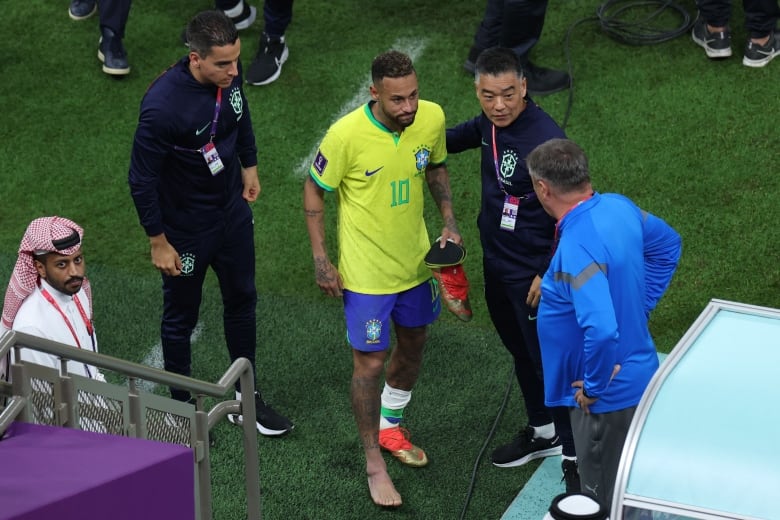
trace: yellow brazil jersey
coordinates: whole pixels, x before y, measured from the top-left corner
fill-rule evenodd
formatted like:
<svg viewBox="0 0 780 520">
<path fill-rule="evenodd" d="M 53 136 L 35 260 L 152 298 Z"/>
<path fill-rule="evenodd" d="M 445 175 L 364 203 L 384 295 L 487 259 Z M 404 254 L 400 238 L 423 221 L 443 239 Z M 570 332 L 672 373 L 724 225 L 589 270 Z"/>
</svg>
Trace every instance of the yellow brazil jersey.
<svg viewBox="0 0 780 520">
<path fill-rule="evenodd" d="M 425 170 L 428 165 L 442 164 L 446 158 L 445 117 L 440 105 L 420 99 L 414 123 L 398 134 L 390 131 L 373 117 L 370 104 L 364 105 L 343 117 L 331 126 L 323 140 L 309 172 L 317 184 L 327 191 L 335 191 L 338 195 L 339 255 L 338 268 L 347 289 L 366 294 L 392 294 L 411 288 L 427 280 L 432 275 L 422 261 L 430 246 L 423 215 L 424 191 L 426 184 Z"/>
</svg>

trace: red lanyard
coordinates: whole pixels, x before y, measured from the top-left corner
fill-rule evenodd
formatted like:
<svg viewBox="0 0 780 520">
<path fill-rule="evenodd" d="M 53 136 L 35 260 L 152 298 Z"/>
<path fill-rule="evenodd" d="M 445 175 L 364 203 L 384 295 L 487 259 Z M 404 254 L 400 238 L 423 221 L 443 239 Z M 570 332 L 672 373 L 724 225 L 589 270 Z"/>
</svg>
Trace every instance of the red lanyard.
<svg viewBox="0 0 780 520">
<path fill-rule="evenodd" d="M 497 182 L 500 190 L 506 194 L 501 181 L 501 178 L 498 159 L 496 137 L 496 128 L 494 124 L 492 126 L 492 145 L 493 159 L 496 176 Z"/>
<path fill-rule="evenodd" d="M 212 123 L 210 134 L 210 142 L 212 142 L 216 134 L 218 119 L 221 105 L 222 93 L 222 88 L 218 87 L 215 106 L 215 111 Z"/>
<path fill-rule="evenodd" d="M 82 348 L 77 334 L 73 326 L 68 318 L 56 301 L 45 288 L 41 288 L 41 293 L 48 302 L 59 312 L 72 334 L 78 348 Z M 94 343 L 93 326 L 91 320 L 87 317 L 86 313 L 77 296 L 74 293 L 73 299 L 86 327 L 88 333 L 92 341 L 93 346 L 92 350 L 94 351 Z"/>
</svg>

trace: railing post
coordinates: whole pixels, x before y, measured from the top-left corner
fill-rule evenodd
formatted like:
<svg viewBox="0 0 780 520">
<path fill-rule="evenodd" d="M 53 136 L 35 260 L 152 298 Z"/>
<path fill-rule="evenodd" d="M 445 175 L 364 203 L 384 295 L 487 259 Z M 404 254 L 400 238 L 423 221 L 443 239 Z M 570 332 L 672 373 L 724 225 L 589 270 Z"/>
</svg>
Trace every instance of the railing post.
<svg viewBox="0 0 780 520">
<path fill-rule="evenodd" d="M 248 369 L 243 371 L 240 377 L 241 403 L 243 422 L 246 490 L 247 498 L 247 520 L 260 520 L 262 517 L 260 499 L 259 461 L 257 442 L 256 424 L 254 367 L 250 365 Z"/>
<path fill-rule="evenodd" d="M 137 385 L 137 378 L 133 377 L 128 377 L 128 405 L 129 423 L 126 429 L 126 435 L 134 437 L 141 437 L 141 408 Z"/>
</svg>

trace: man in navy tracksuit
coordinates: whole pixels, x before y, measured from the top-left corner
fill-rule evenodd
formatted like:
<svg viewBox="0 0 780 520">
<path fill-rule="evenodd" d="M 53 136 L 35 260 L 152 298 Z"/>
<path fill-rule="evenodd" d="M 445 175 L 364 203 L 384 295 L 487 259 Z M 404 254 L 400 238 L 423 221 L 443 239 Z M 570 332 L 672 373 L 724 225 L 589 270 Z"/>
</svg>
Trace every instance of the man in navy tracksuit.
<svg viewBox="0 0 780 520">
<path fill-rule="evenodd" d="M 526 80 L 517 56 L 510 48 L 492 48 L 483 52 L 476 61 L 476 90 L 483 112 L 475 118 L 446 131 L 448 152 L 456 153 L 473 148 L 481 148 L 481 175 L 482 197 L 478 223 L 483 251 L 483 263 L 486 301 L 491 318 L 502 341 L 514 358 L 515 372 L 523 395 L 529 424 L 509 443 L 496 449 L 491 457 L 497 467 L 519 466 L 534 459 L 563 453 L 562 467 L 568 491 L 579 491 L 574 447 L 567 415 L 564 409 L 555 410 L 545 407 L 541 360 L 536 326 L 536 310 L 539 300 L 541 279 L 548 267 L 554 231 L 554 221 L 544 210 L 536 199 L 525 163 L 525 156 L 538 145 L 552 138 L 564 137 L 564 133 L 552 119 L 527 96 Z"/>
<path fill-rule="evenodd" d="M 648 328 L 648 318 L 668 286 L 677 266 L 681 251 L 680 235 L 661 219 L 642 210 L 623 195 L 593 193 L 586 155 L 574 142 L 556 138 L 539 146 L 528 156 L 527 163 L 538 199 L 548 213 L 557 220 L 556 235 L 559 240 L 549 268 L 543 279 L 538 318 L 538 328 L 544 369 L 546 403 L 550 406 L 568 408 L 578 456 L 582 490 L 592 493 L 608 508 L 611 504 L 621 453 L 636 407 L 659 364 L 655 346 Z"/>
<path fill-rule="evenodd" d="M 165 369 L 183 375 L 191 374 L 190 336 L 197 323 L 204 278 L 209 265 L 215 270 L 223 296 L 225 337 L 231 360 L 246 357 L 254 367 L 256 344 L 256 314 L 255 259 L 252 212 L 248 204 L 256 199 L 260 191 L 257 169 L 257 151 L 249 111 L 243 91 L 239 59 L 240 41 L 233 22 L 220 11 L 206 11 L 195 16 L 187 28 L 190 53 L 154 81 L 143 99 L 132 151 L 129 178 L 131 192 L 141 223 L 150 239 L 152 262 L 162 274 L 164 304 L 161 332 Z M 266 404 L 257 391 L 255 395 L 258 431 L 265 435 L 280 435 L 290 431 L 292 424 Z M 189 392 L 171 387 L 171 397 L 184 401 L 190 399 Z M 229 415 L 232 422 L 240 422 L 241 416 Z"/>
</svg>

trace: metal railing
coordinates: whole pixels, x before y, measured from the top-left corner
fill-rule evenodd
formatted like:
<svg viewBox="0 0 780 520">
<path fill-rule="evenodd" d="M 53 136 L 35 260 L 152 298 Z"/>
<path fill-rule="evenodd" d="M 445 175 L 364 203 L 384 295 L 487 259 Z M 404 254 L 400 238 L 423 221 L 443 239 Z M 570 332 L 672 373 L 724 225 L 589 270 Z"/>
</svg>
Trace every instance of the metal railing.
<svg viewBox="0 0 780 520">
<path fill-rule="evenodd" d="M 243 413 L 242 423 L 248 520 L 261 520 L 259 464 L 254 396 L 254 371 L 248 359 L 236 359 L 217 383 L 210 383 L 56 342 L 16 331 L 8 331 L 0 336 L 0 359 L 4 359 L 10 351 L 14 353 L 10 367 L 11 383 L 0 381 L 0 404 L 6 397 L 6 402 L 0 413 L 0 438 L 14 420 L 157 440 L 189 446 L 193 451 L 195 472 L 196 516 L 198 520 L 211 520 L 211 476 L 209 452 L 209 430 L 229 413 Z M 67 373 L 68 360 L 95 366 L 127 377 L 127 388 Z M 138 379 L 189 391 L 195 398 L 195 406 L 139 390 Z M 61 361 L 60 371 L 20 360 L 20 348 L 27 348 L 57 356 Z M 222 397 L 232 391 L 237 380 L 241 390 L 241 400 L 229 400 L 218 403 L 208 412 L 204 409 L 204 397 Z"/>
</svg>

